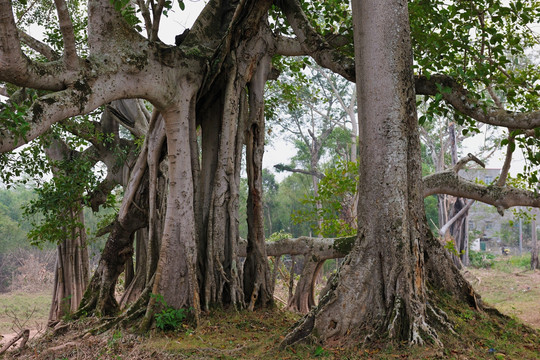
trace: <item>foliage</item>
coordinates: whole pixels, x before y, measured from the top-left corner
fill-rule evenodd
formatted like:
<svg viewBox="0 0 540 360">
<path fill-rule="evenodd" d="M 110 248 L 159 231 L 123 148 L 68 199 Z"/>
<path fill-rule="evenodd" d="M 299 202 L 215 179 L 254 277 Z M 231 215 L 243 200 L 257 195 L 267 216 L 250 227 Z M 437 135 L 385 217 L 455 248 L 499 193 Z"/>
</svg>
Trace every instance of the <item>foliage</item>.
<svg viewBox="0 0 540 360">
<path fill-rule="evenodd" d="M 151 296 L 155 298 L 158 305 L 162 307 L 163 309 L 155 314 L 154 317 L 156 323 L 156 327 L 163 331 L 170 331 L 177 330 L 182 324 L 187 315 L 187 312 L 191 311 L 191 309 L 176 309 L 169 306 L 164 299 L 162 295 L 158 294 L 152 294 Z"/>
<path fill-rule="evenodd" d="M 24 187 L 14 187 L 9 190 L 5 189 L 0 189 L 0 253 L 4 253 L 15 249 L 27 247 L 28 244 L 26 235 L 30 228 L 30 224 L 23 220 L 23 214 L 21 208 L 26 202 L 35 196 L 32 190 Z"/>
<path fill-rule="evenodd" d="M 493 268 L 499 271 L 508 273 L 512 273 L 516 271 L 522 271 L 530 269 L 531 253 L 526 253 L 522 255 L 516 255 L 503 257 L 499 259 L 500 260 L 495 262 Z"/>
<path fill-rule="evenodd" d="M 273 200 L 275 206 L 272 212 L 272 231 L 277 232 L 281 230 L 291 234 L 294 238 L 304 235 L 309 234 L 312 224 L 311 222 L 307 220 L 301 223 L 295 223 L 291 218 L 291 214 L 298 211 L 307 211 L 309 206 L 303 202 L 304 194 L 308 193 L 311 189 L 308 177 L 301 174 L 293 174 L 280 181 L 276 196 Z"/>
<path fill-rule="evenodd" d="M 270 234 L 272 235 L 267 238 L 267 241 L 271 242 L 275 242 L 284 239 L 288 239 L 292 238 L 292 235 L 291 234 L 286 232 L 282 229 L 277 232 Z"/>
<path fill-rule="evenodd" d="M 438 211 L 437 196 L 433 195 L 428 197 L 424 198 L 424 204 L 426 215 L 427 220 L 431 230 L 434 234 L 438 234 L 438 227 L 437 229 L 438 221 Z"/>
<path fill-rule="evenodd" d="M 451 239 L 447 241 L 446 242 L 444 245 L 445 250 L 446 249 L 452 254 L 456 256 L 460 256 L 462 254 L 458 253 L 458 252 L 455 246 L 455 244 L 453 240 Z M 462 252 L 464 252 L 463 250 Z"/>
<path fill-rule="evenodd" d="M 339 161 L 331 168 L 325 170 L 323 179 L 319 183 L 319 196 L 307 195 L 303 203 L 310 205 L 306 210 L 296 212 L 292 215 L 294 222 L 299 223 L 305 221 L 310 221 L 316 224 L 317 219 L 322 219 L 321 228 L 316 225 L 313 228 L 314 232 L 325 237 L 339 237 L 352 235 L 356 232 L 355 213 L 353 209 L 356 207 L 355 198 L 356 190 L 356 186 L 358 179 L 358 163 L 343 161 Z M 323 205 L 319 210 L 316 206 L 317 201 Z"/>
<path fill-rule="evenodd" d="M 469 258 L 470 266 L 476 268 L 490 268 L 492 267 L 494 263 L 495 255 L 489 253 L 483 252 L 478 252 L 473 250 L 469 250 Z"/>
<path fill-rule="evenodd" d="M 53 162 L 53 165 L 56 169 L 54 177 L 48 182 L 44 183 L 41 187 L 36 189 L 37 198 L 30 201 L 24 208 L 24 216 L 32 223 L 32 230 L 27 234 L 33 245 L 38 245 L 48 242 L 59 243 L 69 237 L 73 230 L 79 228 L 84 230 L 84 226 L 75 215 L 82 211 L 82 205 L 90 193 L 98 184 L 98 179 L 93 168 L 93 162 L 83 158 Z M 111 206 L 115 200 L 110 198 Z"/>
</svg>

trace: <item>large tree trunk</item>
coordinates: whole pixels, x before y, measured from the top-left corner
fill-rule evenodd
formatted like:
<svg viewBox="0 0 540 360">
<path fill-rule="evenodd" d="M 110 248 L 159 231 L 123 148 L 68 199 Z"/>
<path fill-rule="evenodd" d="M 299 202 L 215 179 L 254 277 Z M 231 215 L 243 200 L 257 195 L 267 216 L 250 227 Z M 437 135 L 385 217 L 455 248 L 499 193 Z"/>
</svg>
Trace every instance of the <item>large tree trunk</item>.
<svg viewBox="0 0 540 360">
<path fill-rule="evenodd" d="M 178 83 L 178 90 L 181 96 L 178 102 L 162 113 L 165 123 L 167 138 L 169 173 L 169 189 L 163 234 L 159 256 L 152 293 L 162 295 L 167 304 L 172 307 L 177 308 L 192 306 L 196 314 L 200 312 L 199 291 L 195 267 L 197 256 L 195 218 L 193 199 L 193 177 L 191 166 L 190 122 L 195 120 L 195 97 L 198 87 L 195 81 L 188 79 L 181 79 Z M 147 315 L 154 312 L 155 297 L 149 303 Z"/>
<path fill-rule="evenodd" d="M 84 315 L 92 313 L 103 316 L 116 314 L 119 308 L 115 295 L 115 289 L 118 277 L 124 271 L 126 260 L 133 255 L 133 239 L 132 235 L 137 229 L 146 225 L 144 216 L 135 210 L 133 214 L 121 221 L 116 220 L 113 224 L 96 270 L 86 290 L 80 305 L 80 307 L 75 316 Z M 147 189 L 146 185 L 141 187 L 138 191 Z"/>
<path fill-rule="evenodd" d="M 355 24 L 355 46 L 357 81 L 359 87 L 360 167 L 358 215 L 359 230 L 357 242 L 318 307 L 304 318 L 303 322 L 284 340 L 284 344 L 292 343 L 312 333 L 317 335 L 325 344 L 356 343 L 384 336 L 394 341 L 420 344 L 429 338 L 437 342 L 437 335 L 429 324 L 424 265 L 424 250 L 429 232 L 424 214 L 421 184 L 421 169 L 420 146 L 417 126 L 407 5 L 407 1 L 399 1 L 399 6 L 389 0 L 352 1 Z"/>
<path fill-rule="evenodd" d="M 244 126 L 245 119 L 243 118 L 239 98 L 244 86 L 236 79 L 236 69 L 230 71 L 224 76 L 225 88 L 205 99 L 210 105 L 199 114 L 202 132 L 202 161 L 200 175 L 200 193 L 196 207 L 198 216 L 197 220 L 200 237 L 198 244 L 199 259 L 198 264 L 199 282 L 202 296 L 201 300 L 203 307 L 207 309 L 212 305 L 243 305 L 243 295 L 239 272 L 239 266 L 236 251 L 239 239 L 237 205 L 238 204 L 240 164 L 238 160 L 242 150 Z"/>
</svg>

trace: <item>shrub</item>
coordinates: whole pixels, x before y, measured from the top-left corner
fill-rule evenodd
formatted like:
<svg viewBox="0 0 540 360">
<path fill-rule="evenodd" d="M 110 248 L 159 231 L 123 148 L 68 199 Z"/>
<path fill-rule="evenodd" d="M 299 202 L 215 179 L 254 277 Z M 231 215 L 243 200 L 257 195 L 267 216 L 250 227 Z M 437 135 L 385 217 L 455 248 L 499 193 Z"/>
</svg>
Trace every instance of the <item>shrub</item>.
<svg viewBox="0 0 540 360">
<path fill-rule="evenodd" d="M 156 327 L 163 331 L 172 331 L 178 329 L 181 325 L 183 321 L 186 317 L 190 309 L 176 309 L 172 307 L 168 306 L 162 295 L 158 294 L 152 294 L 156 301 L 163 309 L 159 312 L 154 315 L 154 318 L 156 322 Z"/>
<path fill-rule="evenodd" d="M 469 252 L 469 256 L 470 266 L 471 266 L 475 268 L 491 268 L 493 265 L 495 257 L 495 255 L 489 253 L 479 252 L 471 250 Z"/>
</svg>

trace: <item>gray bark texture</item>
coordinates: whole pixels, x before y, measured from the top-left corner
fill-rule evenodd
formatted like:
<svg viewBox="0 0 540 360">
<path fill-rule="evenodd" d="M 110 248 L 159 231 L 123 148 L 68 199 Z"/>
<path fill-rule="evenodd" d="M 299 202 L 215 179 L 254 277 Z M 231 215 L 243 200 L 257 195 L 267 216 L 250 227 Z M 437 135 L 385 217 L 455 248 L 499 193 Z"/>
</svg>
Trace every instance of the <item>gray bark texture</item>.
<svg viewBox="0 0 540 360">
<path fill-rule="evenodd" d="M 353 1 L 357 85 L 361 84 L 358 91 L 359 117 L 359 147 L 360 169 L 358 213 L 358 239 L 318 306 L 285 338 L 282 345 L 288 345 L 313 333 L 322 342 L 328 345 L 366 342 L 382 336 L 398 342 L 404 341 L 413 344 L 421 344 L 430 338 L 439 341 L 428 317 L 428 295 L 426 287 L 426 274 L 433 269 L 424 257 L 429 256 L 429 261 L 439 261 L 444 252 L 435 253 L 431 248 L 444 250 L 427 229 L 423 207 L 419 134 L 417 124 L 407 6 L 407 1 Z"/>
<path fill-rule="evenodd" d="M 77 310 L 89 281 L 89 262 L 85 228 L 72 230 L 71 236 L 65 239 L 61 244 L 57 246 L 57 257 L 56 261 L 52 301 L 48 320 L 49 324 L 53 324 L 61 320 L 64 315 L 69 315 Z M 84 225 L 84 217 L 82 211 L 77 211 L 69 210 L 69 216 L 76 217 L 78 222 Z"/>
</svg>

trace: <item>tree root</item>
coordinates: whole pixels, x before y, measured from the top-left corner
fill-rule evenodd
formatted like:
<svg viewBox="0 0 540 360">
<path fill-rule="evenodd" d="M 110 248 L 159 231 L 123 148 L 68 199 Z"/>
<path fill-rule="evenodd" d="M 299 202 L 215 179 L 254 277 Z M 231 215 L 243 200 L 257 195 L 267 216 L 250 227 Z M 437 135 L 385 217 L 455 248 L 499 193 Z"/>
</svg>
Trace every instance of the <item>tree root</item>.
<svg viewBox="0 0 540 360">
<path fill-rule="evenodd" d="M 20 339 L 22 338 L 21 342 L 18 348 L 19 351 L 23 349 L 29 339 L 30 331 L 31 330 L 25 329 L 20 332 L 20 333 L 7 343 L 0 349 L 0 355 L 4 354 L 8 349 Z"/>
<path fill-rule="evenodd" d="M 454 329 L 453 325 L 450 322 L 447 314 L 441 309 L 435 308 L 429 303 L 428 302 L 426 306 L 427 314 L 428 318 L 431 318 L 439 324 L 446 330 L 457 336 L 457 334 Z"/>
<path fill-rule="evenodd" d="M 54 353 L 59 352 L 71 347 L 76 347 L 80 344 L 78 342 L 70 341 L 69 342 L 53 347 L 47 349 L 41 354 L 45 354 L 54 355 Z"/>
<path fill-rule="evenodd" d="M 288 334 L 286 336 L 280 344 L 279 348 L 283 349 L 289 346 L 306 339 L 312 332 L 314 327 L 315 321 L 315 311 L 312 311 L 293 326 L 293 330 Z"/>
<path fill-rule="evenodd" d="M 146 311 L 146 307 L 150 296 L 151 286 L 147 286 L 143 291 L 140 296 L 138 300 L 129 307 L 128 307 L 124 313 L 112 318 L 107 319 L 99 325 L 87 331 L 85 334 L 88 333 L 95 335 L 103 333 L 109 330 L 119 324 L 122 326 L 126 326 L 130 323 L 140 318 L 144 315 Z"/>
</svg>

